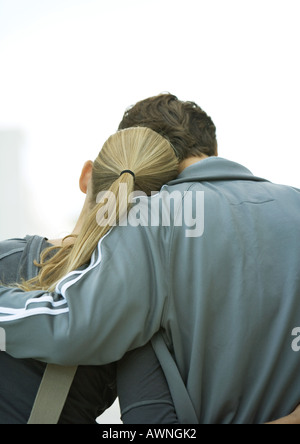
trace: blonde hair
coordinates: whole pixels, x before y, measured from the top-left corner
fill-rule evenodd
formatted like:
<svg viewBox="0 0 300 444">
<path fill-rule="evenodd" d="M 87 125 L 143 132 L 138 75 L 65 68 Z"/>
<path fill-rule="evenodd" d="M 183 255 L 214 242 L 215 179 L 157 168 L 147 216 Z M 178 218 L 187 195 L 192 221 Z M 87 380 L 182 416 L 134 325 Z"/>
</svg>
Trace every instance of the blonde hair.
<svg viewBox="0 0 300 444">
<path fill-rule="evenodd" d="M 60 247 L 49 247 L 42 254 L 40 263 L 35 263 L 40 269 L 38 276 L 30 280 L 22 282 L 19 287 L 26 291 L 35 290 L 54 291 L 58 282 L 70 272 L 79 268 L 90 261 L 92 254 L 101 238 L 130 210 L 129 197 L 132 192 L 140 190 L 149 195 L 155 191 L 159 191 L 164 184 L 178 176 L 178 160 L 170 143 L 163 137 L 149 128 L 136 127 L 119 131 L 108 138 L 93 165 L 91 185 L 90 212 L 78 236 L 74 237 L 71 242 Z M 116 200 L 114 220 L 107 213 L 102 215 L 102 220 L 99 220 L 100 211 L 104 204 L 105 198 L 110 193 L 114 193 Z M 119 188 L 121 184 L 126 184 L 127 194 L 127 205 L 120 201 Z M 101 202 L 97 203 L 98 192 L 103 192 Z M 134 174 L 126 173 L 120 174 L 125 170 L 131 170 Z M 120 213 L 125 208 L 125 214 Z"/>
</svg>

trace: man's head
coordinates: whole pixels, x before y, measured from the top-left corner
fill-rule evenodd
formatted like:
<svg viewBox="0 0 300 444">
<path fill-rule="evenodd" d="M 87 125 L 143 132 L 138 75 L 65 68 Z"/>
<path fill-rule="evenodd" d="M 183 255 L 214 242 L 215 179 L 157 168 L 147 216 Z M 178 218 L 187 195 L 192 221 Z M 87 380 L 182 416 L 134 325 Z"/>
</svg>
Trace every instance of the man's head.
<svg viewBox="0 0 300 444">
<path fill-rule="evenodd" d="M 172 145 L 179 160 L 179 162 L 192 157 L 213 156 L 217 156 L 217 149 L 216 128 L 212 120 L 198 105 L 193 102 L 184 102 L 179 100 L 176 96 L 169 94 L 162 94 L 141 101 L 131 107 L 126 111 L 120 124 L 118 129 L 125 129 L 130 127 L 141 126 L 150 128 L 169 140 Z"/>
</svg>

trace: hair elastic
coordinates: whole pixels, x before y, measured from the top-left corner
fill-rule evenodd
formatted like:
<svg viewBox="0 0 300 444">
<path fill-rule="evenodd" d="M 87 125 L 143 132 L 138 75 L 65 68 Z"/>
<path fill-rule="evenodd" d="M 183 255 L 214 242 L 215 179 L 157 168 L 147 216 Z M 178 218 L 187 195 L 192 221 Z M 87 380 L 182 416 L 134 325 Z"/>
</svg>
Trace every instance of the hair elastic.
<svg viewBox="0 0 300 444">
<path fill-rule="evenodd" d="M 135 174 L 130 170 L 123 170 L 120 174 L 120 176 L 126 173 L 128 173 L 132 175 L 135 180 Z"/>
</svg>

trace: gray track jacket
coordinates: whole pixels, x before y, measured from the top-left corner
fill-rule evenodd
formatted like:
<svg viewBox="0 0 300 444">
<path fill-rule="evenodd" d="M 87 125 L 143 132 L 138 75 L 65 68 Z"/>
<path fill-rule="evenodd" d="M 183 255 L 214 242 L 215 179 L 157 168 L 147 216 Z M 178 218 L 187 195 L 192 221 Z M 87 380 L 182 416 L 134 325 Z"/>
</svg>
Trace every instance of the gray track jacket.
<svg viewBox="0 0 300 444">
<path fill-rule="evenodd" d="M 69 275 L 59 283 L 55 293 L 47 294 L 41 291 L 26 293 L 0 286 L 0 327 L 5 328 L 7 352 L 22 359 L 29 357 L 60 364 L 104 364 L 118 360 L 128 351 L 146 343 L 162 327 L 165 340 L 173 354 L 194 406 L 199 421 L 203 423 L 260 423 L 288 414 L 300 401 L 300 356 L 295 349 L 295 328 L 300 327 L 300 191 L 255 177 L 244 166 L 219 158 L 208 158 L 186 169 L 155 197 L 138 199 L 127 221 L 111 230 L 100 242 L 88 266 Z"/>
</svg>

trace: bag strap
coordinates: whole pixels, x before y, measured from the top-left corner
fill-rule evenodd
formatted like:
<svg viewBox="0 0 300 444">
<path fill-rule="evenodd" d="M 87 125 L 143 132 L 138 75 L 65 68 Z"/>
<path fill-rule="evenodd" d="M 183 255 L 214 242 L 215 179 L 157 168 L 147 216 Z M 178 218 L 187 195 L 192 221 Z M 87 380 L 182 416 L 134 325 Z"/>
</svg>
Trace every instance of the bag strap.
<svg viewBox="0 0 300 444">
<path fill-rule="evenodd" d="M 75 375 L 77 370 L 77 366 L 71 367 L 64 367 L 52 364 L 48 364 L 41 382 L 29 419 L 27 424 L 31 425 L 46 424 L 57 424 L 61 415 L 63 409 L 69 392 Z"/>
<path fill-rule="evenodd" d="M 162 336 L 161 332 L 159 332 L 151 339 L 152 346 L 163 370 L 166 377 L 178 419 L 180 424 L 199 424 L 199 422 L 193 405 L 186 387 L 179 372 L 178 368 Z"/>
</svg>

